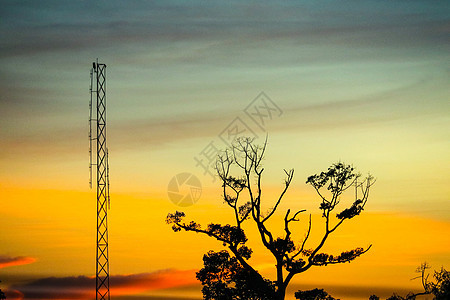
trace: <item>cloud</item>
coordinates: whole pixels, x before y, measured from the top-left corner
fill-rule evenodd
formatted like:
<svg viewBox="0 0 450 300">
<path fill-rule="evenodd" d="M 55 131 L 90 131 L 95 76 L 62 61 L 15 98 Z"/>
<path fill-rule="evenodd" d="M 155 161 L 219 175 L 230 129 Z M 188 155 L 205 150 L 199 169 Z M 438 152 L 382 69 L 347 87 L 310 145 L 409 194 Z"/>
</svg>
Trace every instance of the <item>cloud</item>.
<svg viewBox="0 0 450 300">
<path fill-rule="evenodd" d="M 35 258 L 22 256 L 14 257 L 4 256 L 0 255 L 0 269 L 8 267 L 23 265 L 34 263 L 36 260 Z"/>
<path fill-rule="evenodd" d="M 116 51 L 118 45 L 141 44 L 152 45 L 159 42 L 215 40 L 226 40 L 242 38 L 238 45 L 247 40 L 258 41 L 286 38 L 300 42 L 356 44 L 371 46 L 375 44 L 382 46 L 388 44 L 407 46 L 425 44 L 431 47 L 438 43 L 446 43 L 445 29 L 448 24 L 439 12 L 439 8 L 425 10 L 423 6 L 413 7 L 408 3 L 408 7 L 400 5 L 392 5 L 385 7 L 371 7 L 370 3 L 363 2 L 359 5 L 350 4 L 335 6 L 327 4 L 327 10 L 316 4 L 289 4 L 283 5 L 267 3 L 253 4 L 211 2 L 208 6 L 201 2 L 191 2 L 183 4 L 168 1 L 150 4 L 134 2 L 134 5 L 125 5 L 114 2 L 102 5 L 101 10 L 107 13 L 100 17 L 96 12 L 100 8 L 95 4 L 87 4 L 83 2 L 73 2 L 62 5 L 44 5 L 35 8 L 29 3 L 7 5 L 0 16 L 5 26 L 1 33 L 6 36 L 6 40 L 0 48 L 0 57 L 4 57 L 40 53 L 89 49 L 93 47 L 113 47 Z M 205 56 L 199 56 L 198 60 L 203 60 Z M 405 8 L 410 8 L 410 12 L 405 12 Z"/>
<path fill-rule="evenodd" d="M 150 273 L 146 273 L 123 275 L 114 275 L 110 277 L 111 295 L 118 296 L 135 295 L 149 291 L 160 290 L 191 285 L 197 283 L 194 270 L 181 270 L 169 269 L 167 270 L 162 270 Z M 73 277 L 51 277 L 39 279 L 22 285 L 14 285 L 10 288 L 18 295 L 23 294 L 26 299 L 90 299 L 95 297 L 95 289 L 93 292 L 93 287 L 95 287 L 95 277 L 81 276 Z"/>
<path fill-rule="evenodd" d="M 2 291 L 5 293 L 6 299 L 11 300 L 20 300 L 24 299 L 24 295 L 20 292 L 16 290 L 7 289 Z"/>
<path fill-rule="evenodd" d="M 319 130 L 345 130 L 351 128 L 358 128 L 362 126 L 368 126 L 386 124 L 392 124 L 393 122 L 417 120 L 428 120 L 443 117 L 449 106 L 438 93 L 434 93 L 435 90 L 439 90 L 439 86 L 445 86 L 445 81 L 440 79 L 432 78 L 421 80 L 417 80 L 402 84 L 397 87 L 391 87 L 381 91 L 377 91 L 370 94 L 358 96 L 353 96 L 343 100 L 329 101 L 320 103 L 304 104 L 299 101 L 289 107 L 285 108 L 286 113 L 283 117 L 283 122 L 275 123 L 279 130 L 301 130 L 305 132 L 309 131 L 311 132 Z"/>
</svg>

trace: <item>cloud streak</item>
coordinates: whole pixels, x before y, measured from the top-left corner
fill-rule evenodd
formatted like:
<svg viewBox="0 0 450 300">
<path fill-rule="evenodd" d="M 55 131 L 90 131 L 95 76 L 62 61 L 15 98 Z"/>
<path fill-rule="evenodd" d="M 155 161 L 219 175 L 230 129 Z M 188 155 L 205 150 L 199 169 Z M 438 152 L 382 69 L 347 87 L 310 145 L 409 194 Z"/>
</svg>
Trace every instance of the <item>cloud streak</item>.
<svg viewBox="0 0 450 300">
<path fill-rule="evenodd" d="M 8 267 L 24 265 L 33 263 L 37 260 L 36 259 L 31 257 L 21 256 L 13 257 L 0 255 L 0 269 Z"/>
<path fill-rule="evenodd" d="M 274 121 L 271 125 L 272 131 L 296 130 L 311 131 L 333 129 L 346 129 L 350 127 L 377 124 L 384 124 L 394 121 L 408 120 L 414 118 L 434 116 L 443 116 L 449 108 L 449 104 L 439 97 L 430 95 L 434 89 L 446 84 L 446 79 L 429 78 L 401 86 L 374 93 L 370 95 L 354 97 L 347 100 L 333 101 L 318 103 L 302 104 L 301 99 L 296 101 L 283 101 L 283 99 L 274 99 L 281 106 L 285 112 L 280 122 Z M 115 147 L 120 149 L 157 148 L 162 147 L 173 142 L 186 141 L 196 138 L 203 138 L 216 137 L 237 116 L 243 116 L 242 110 L 249 101 L 237 108 L 232 106 L 221 111 L 189 112 L 188 106 L 185 113 L 147 119 L 137 117 L 131 122 L 127 120 L 117 122 L 109 127 L 109 137 Z M 13 158 L 19 155 L 24 156 L 41 156 L 53 152 L 67 156 L 81 153 L 86 145 L 86 129 L 77 124 L 69 128 L 51 128 L 37 132 L 28 133 L 14 132 L 5 134 L 3 138 L 4 146 L 0 151 L 0 157 Z M 254 131 L 258 131 L 250 119 L 244 119 Z"/>
<path fill-rule="evenodd" d="M 192 285 L 197 283 L 194 270 L 183 270 L 169 269 L 167 270 L 162 270 L 150 273 L 146 273 L 123 275 L 114 275 L 110 277 L 111 295 L 118 296 L 136 295 L 145 292 Z M 92 289 L 95 287 L 95 277 L 81 276 L 71 277 L 51 277 L 39 279 L 22 285 L 12 285 L 11 290 L 17 295 L 23 294 L 26 299 L 38 299 L 42 300 L 51 299 L 90 299 L 95 297 L 95 290 Z"/>
<path fill-rule="evenodd" d="M 275 5 L 268 3 L 253 5 L 237 3 L 225 4 L 213 1 L 207 4 L 192 2 L 185 5 L 168 1 L 163 4 L 134 3 L 125 7 L 118 3 L 105 3 L 101 10 L 111 12 L 108 18 L 98 17 L 98 5 L 79 2 L 73 2 L 67 5 L 43 5 L 45 12 L 39 7 L 31 8 L 29 3 L 25 5 L 7 5 L 1 15 L 6 26 L 0 31 L 6 38 L 0 48 L 0 57 L 23 55 L 60 51 L 69 51 L 101 47 L 135 44 L 153 45 L 162 42 L 189 41 L 193 42 L 219 40 L 221 49 L 231 39 L 239 42 L 240 47 L 244 41 L 279 41 L 286 39 L 302 43 L 324 44 L 338 43 L 368 46 L 378 45 L 383 47 L 389 44 L 408 46 L 423 45 L 434 46 L 436 42 L 445 44 L 448 25 L 448 21 L 440 15 L 439 9 L 426 9 L 422 7 L 414 7 L 415 11 L 407 12 L 402 5 L 392 6 L 388 14 L 381 6 L 371 8 L 369 3 L 361 3 L 358 8 L 347 11 L 350 5 L 332 6 L 326 10 L 315 4 L 299 4 Z M 26 23 L 21 19 L 31 19 Z M 205 59 L 199 55 L 198 60 Z M 40 18 L 35 15 L 47 16 Z"/>
</svg>

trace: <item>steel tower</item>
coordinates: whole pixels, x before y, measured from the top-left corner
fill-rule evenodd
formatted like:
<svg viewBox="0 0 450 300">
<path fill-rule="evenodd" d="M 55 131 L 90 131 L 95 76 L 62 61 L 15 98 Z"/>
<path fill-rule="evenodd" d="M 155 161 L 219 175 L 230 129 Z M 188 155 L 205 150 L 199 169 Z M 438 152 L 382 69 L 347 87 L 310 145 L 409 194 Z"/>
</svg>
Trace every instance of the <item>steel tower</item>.
<svg viewBox="0 0 450 300">
<path fill-rule="evenodd" d="M 90 110 L 89 126 L 90 156 L 90 186 L 92 189 L 92 166 L 96 165 L 97 193 L 97 228 L 96 251 L 96 300 L 110 300 L 109 275 L 108 235 L 108 211 L 110 203 L 109 190 L 109 168 L 108 151 L 106 141 L 106 65 L 97 62 L 93 62 L 93 68 L 91 69 L 90 100 L 89 106 Z M 94 164 L 92 156 L 94 151 L 96 151 L 96 161 Z M 95 119 L 93 119 L 93 113 L 97 113 Z M 93 99 L 95 99 L 95 107 L 93 107 Z"/>
</svg>

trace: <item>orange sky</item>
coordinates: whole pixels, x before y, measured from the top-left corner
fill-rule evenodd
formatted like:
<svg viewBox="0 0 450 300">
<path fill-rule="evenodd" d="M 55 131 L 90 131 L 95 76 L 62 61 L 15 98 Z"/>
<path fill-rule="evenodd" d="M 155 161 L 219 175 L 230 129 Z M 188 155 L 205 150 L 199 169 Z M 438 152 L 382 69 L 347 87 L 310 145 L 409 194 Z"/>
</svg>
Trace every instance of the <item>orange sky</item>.
<svg viewBox="0 0 450 300">
<path fill-rule="evenodd" d="M 447 264 L 450 246 L 450 239 L 441 233 L 450 231 L 450 222 L 446 221 L 391 212 L 371 212 L 372 204 L 368 204 L 366 212 L 343 226 L 330 240 L 324 251 L 336 253 L 355 247 L 373 245 L 368 253 L 350 264 L 313 269 L 304 275 L 297 275 L 292 287 L 322 285 L 327 285 L 332 293 L 339 286 L 365 286 L 384 293 L 420 288 L 420 282 L 409 280 L 415 276 L 414 270 L 421 262 L 426 261 L 436 268 Z M 57 276 L 63 278 L 77 274 L 91 274 L 94 256 L 92 242 L 95 231 L 95 218 L 85 212 L 93 210 L 92 193 L 26 190 L 15 188 L 4 194 L 12 201 L 2 211 L 5 234 L 1 238 L 5 253 L 16 253 L 31 257 L 18 257 L 16 266 L 2 265 L 0 272 L 6 279 L 27 274 L 28 278 Z M 202 255 L 208 250 L 218 250 L 222 248 L 220 243 L 193 233 L 175 233 L 163 222 L 167 213 L 179 209 L 166 199 L 154 200 L 117 194 L 114 198 L 113 208 L 110 212 L 110 250 L 112 274 L 142 274 L 148 272 L 159 272 L 158 279 L 139 281 L 131 280 L 112 289 L 116 295 L 132 295 L 180 285 L 195 284 L 194 270 L 200 268 Z M 209 201 L 206 193 L 205 200 L 185 209 L 188 218 L 204 223 L 230 220 L 226 213 L 228 209 L 218 201 Z M 248 228 L 249 244 L 255 251 L 252 261 L 262 274 L 272 278 L 274 262 L 268 252 L 260 246 L 254 229 Z M 314 214 L 312 242 L 318 237 L 322 228 L 321 217 Z M 303 222 L 294 228 L 294 237 L 301 242 L 306 224 L 306 217 Z M 78 202 L 77 208 L 63 212 L 61 201 Z M 280 209 L 302 207 L 302 203 L 294 202 L 289 197 Z M 177 275 L 170 273 L 167 278 L 162 271 L 169 267 L 175 268 Z M 272 227 L 282 229 L 277 222 L 282 219 L 278 216 Z M 16 211 L 17 206 L 30 208 L 25 211 Z M 40 223 L 35 222 L 35 213 L 40 215 Z M 174 295 L 185 293 L 173 290 L 169 294 Z M 67 260 L 78 262 L 67 267 Z M 318 213 L 318 209 L 311 208 L 311 212 Z M 31 199 L 42 199 L 40 203 Z"/>
</svg>

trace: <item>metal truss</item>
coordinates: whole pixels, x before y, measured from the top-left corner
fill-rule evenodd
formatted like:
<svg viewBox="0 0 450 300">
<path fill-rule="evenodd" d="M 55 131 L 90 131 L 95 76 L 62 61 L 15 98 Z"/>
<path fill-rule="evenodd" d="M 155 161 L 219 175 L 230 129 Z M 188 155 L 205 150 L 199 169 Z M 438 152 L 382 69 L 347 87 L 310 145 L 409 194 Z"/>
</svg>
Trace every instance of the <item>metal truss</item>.
<svg viewBox="0 0 450 300">
<path fill-rule="evenodd" d="M 109 168 L 108 151 L 106 141 L 106 64 L 93 63 L 93 68 L 91 71 L 91 85 L 90 118 L 89 122 L 90 128 L 89 136 L 90 142 L 90 184 L 92 187 L 92 166 L 96 165 L 97 173 L 97 236 L 96 259 L 96 300 L 110 300 L 109 275 L 108 233 L 108 211 L 110 202 L 109 191 Z M 92 141 L 97 140 L 96 147 L 96 164 L 92 163 Z M 93 96 L 96 96 L 96 119 L 92 119 L 93 109 L 92 104 Z M 92 128 L 92 122 L 96 123 L 96 137 L 93 139 Z M 93 88 L 95 80 L 95 91 Z"/>
</svg>

